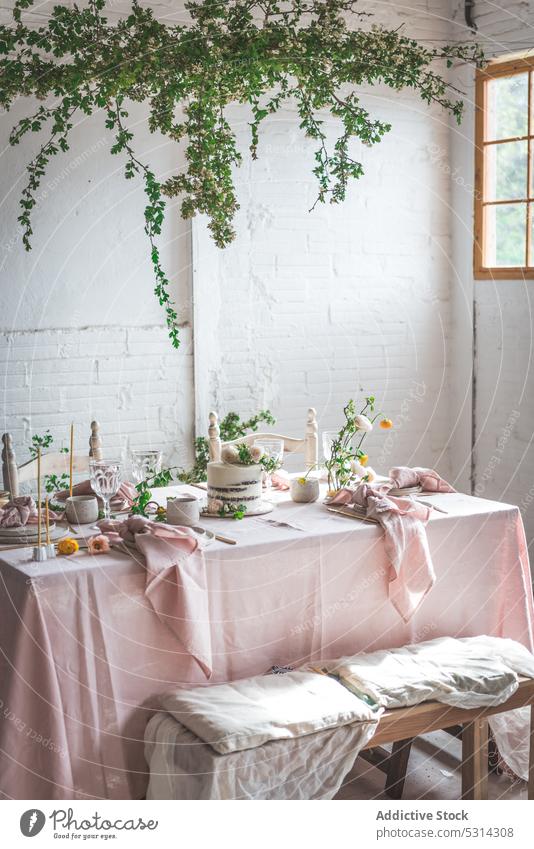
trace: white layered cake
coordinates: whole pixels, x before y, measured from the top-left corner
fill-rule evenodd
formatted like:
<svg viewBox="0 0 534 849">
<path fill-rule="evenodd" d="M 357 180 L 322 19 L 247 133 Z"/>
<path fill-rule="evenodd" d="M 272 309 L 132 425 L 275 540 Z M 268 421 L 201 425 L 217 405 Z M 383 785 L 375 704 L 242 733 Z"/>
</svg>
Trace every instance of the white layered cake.
<svg viewBox="0 0 534 849">
<path fill-rule="evenodd" d="M 249 513 L 261 507 L 262 501 L 262 468 L 259 464 L 249 465 L 243 465 L 212 461 L 207 466 L 208 505 L 212 500 L 216 500 L 235 508 L 239 505 L 244 505 Z"/>
</svg>

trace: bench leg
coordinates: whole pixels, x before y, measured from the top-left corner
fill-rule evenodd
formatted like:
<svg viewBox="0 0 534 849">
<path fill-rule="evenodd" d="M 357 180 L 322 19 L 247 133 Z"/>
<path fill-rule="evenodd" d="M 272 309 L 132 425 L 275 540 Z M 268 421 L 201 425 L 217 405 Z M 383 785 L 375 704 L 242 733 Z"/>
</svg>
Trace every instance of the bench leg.
<svg viewBox="0 0 534 849">
<path fill-rule="evenodd" d="M 414 738 L 410 738 L 393 743 L 392 749 L 388 764 L 385 787 L 385 791 L 388 796 L 393 799 L 401 799 L 403 793 L 410 752 Z"/>
<path fill-rule="evenodd" d="M 487 719 L 481 718 L 464 725 L 462 737 L 462 799 L 471 800 L 483 800 L 488 798 L 488 724 Z"/>
</svg>

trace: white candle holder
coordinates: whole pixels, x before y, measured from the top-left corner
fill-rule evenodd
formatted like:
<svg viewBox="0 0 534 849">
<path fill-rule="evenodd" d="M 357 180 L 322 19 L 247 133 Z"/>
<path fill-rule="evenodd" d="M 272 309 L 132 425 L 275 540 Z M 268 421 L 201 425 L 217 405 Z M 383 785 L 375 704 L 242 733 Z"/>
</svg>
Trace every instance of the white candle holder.
<svg viewBox="0 0 534 849">
<path fill-rule="evenodd" d="M 46 550 L 46 559 L 51 559 L 56 558 L 57 554 L 56 551 L 56 547 L 54 543 L 49 543 L 44 546 Z"/>
<path fill-rule="evenodd" d="M 33 547 L 33 551 L 32 560 L 38 562 L 42 562 L 47 560 L 47 545 L 41 545 Z"/>
</svg>

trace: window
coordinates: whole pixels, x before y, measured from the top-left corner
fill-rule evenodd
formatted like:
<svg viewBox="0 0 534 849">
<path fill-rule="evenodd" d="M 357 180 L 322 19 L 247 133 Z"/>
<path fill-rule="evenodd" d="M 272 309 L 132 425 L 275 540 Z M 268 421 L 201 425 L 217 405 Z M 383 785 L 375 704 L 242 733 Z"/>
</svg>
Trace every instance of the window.
<svg viewBox="0 0 534 849">
<path fill-rule="evenodd" d="M 522 58 L 510 61 L 490 63 L 485 69 L 477 72 L 476 89 L 476 129 L 474 270 L 476 278 L 503 278 L 534 277 L 534 171 L 532 158 L 534 154 L 534 117 L 532 113 L 534 92 L 534 58 Z"/>
</svg>

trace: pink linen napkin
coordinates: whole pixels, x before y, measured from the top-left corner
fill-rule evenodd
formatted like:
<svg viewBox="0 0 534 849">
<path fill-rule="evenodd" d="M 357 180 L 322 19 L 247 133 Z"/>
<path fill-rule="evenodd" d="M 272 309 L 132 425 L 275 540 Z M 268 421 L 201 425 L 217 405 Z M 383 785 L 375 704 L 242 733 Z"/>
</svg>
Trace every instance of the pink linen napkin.
<svg viewBox="0 0 534 849">
<path fill-rule="evenodd" d="M 131 507 L 133 501 L 137 494 L 134 483 L 126 482 L 122 482 L 116 495 L 111 498 L 110 504 L 112 511 L 118 511 L 125 510 Z M 90 480 L 85 480 L 73 486 L 73 495 L 95 495 Z M 69 490 L 64 490 L 57 493 L 55 497 L 60 501 L 65 501 L 69 494 Z M 100 506 L 102 506 L 102 500 L 97 497 Z"/>
<path fill-rule="evenodd" d="M 456 491 L 453 487 L 440 477 L 436 471 L 429 469 L 416 467 L 412 468 L 408 467 L 395 467 L 390 470 L 389 476 L 394 485 L 398 488 L 410 487 L 420 485 L 425 492 L 455 493 Z"/>
<path fill-rule="evenodd" d="M 20 496 L 12 499 L 2 508 L 0 508 L 0 527 L 20 527 L 29 524 L 38 524 L 38 513 L 36 504 L 34 500 L 31 496 Z M 59 518 L 59 515 L 50 509 L 49 514 L 50 520 L 55 520 Z M 42 523 L 44 523 L 44 514 L 42 517 Z"/>
<path fill-rule="evenodd" d="M 274 472 L 271 476 L 271 482 L 273 489 L 280 491 L 288 491 L 290 488 L 290 480 L 288 474 L 282 470 Z"/>
<path fill-rule="evenodd" d="M 146 576 L 145 595 L 160 620 L 172 630 L 186 650 L 196 660 L 208 679 L 212 673 L 212 654 L 207 584 L 204 559 L 197 539 L 189 528 L 151 521 L 141 516 L 132 516 L 124 521 L 112 520 L 101 520 L 98 524 L 100 530 L 108 536 L 112 542 L 122 541 L 133 543 L 144 556 L 146 561 Z"/>
<path fill-rule="evenodd" d="M 386 552 L 391 566 L 388 578 L 389 583 L 388 592 L 390 600 L 406 623 L 410 620 L 436 580 L 425 529 L 433 509 L 410 499 L 392 497 L 387 494 L 388 484 L 374 487 L 367 484 L 361 484 L 354 490 L 342 489 L 331 499 L 330 504 L 354 505 L 365 509 L 367 517 L 377 520 L 384 530 Z"/>
</svg>

